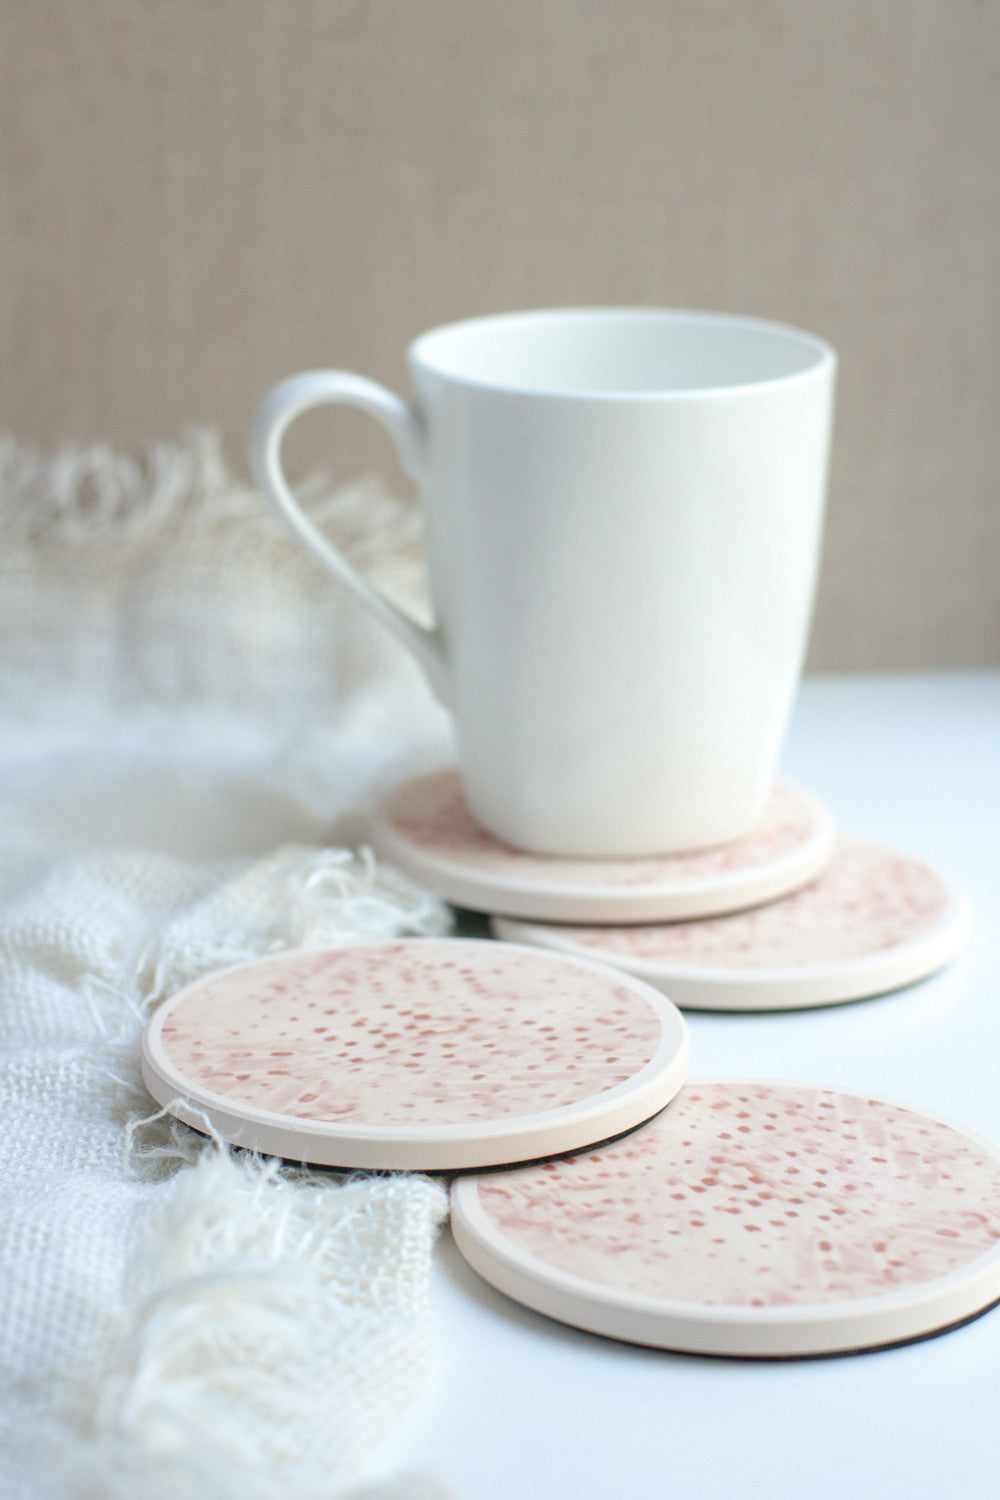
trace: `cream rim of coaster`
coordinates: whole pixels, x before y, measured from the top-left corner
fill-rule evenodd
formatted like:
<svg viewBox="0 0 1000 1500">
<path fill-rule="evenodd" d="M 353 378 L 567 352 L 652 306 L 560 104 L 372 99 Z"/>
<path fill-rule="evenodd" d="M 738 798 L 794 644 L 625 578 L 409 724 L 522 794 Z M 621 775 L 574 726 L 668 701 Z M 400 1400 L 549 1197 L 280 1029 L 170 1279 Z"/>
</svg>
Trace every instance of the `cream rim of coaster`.
<svg viewBox="0 0 1000 1500">
<path fill-rule="evenodd" d="M 465 801 L 458 772 L 453 768 L 413 779 L 389 794 L 377 810 L 371 834 L 376 853 L 454 904 L 476 910 L 544 921 L 640 923 L 715 915 L 763 903 L 800 888 L 821 872 L 831 857 L 835 839 L 835 822 L 819 798 L 796 786 L 781 782 L 772 790 L 759 828 L 732 844 L 684 854 L 623 860 L 551 858 L 516 850 L 495 839 L 474 821 Z"/>
<path fill-rule="evenodd" d="M 806 888 L 753 910 L 689 923 L 612 927 L 551 926 L 494 918 L 491 925 L 497 937 L 609 963 L 662 989 L 676 1004 L 689 1009 L 754 1010 L 805 1008 L 875 997 L 932 975 L 957 955 L 968 937 L 969 917 L 966 900 L 952 884 L 924 862 L 866 840 L 840 834 L 830 866 Z"/>
<path fill-rule="evenodd" d="M 678 1010 L 655 989 L 599 964 L 487 940 L 414 938 L 320 950 L 292 950 L 211 974 L 189 985 L 160 1007 L 143 1037 L 143 1077 L 154 1098 L 182 1121 L 241 1147 L 318 1165 L 380 1170 L 456 1170 L 521 1162 L 588 1146 L 645 1122 L 673 1098 L 687 1074 L 689 1042 L 686 1024 Z"/>
<path fill-rule="evenodd" d="M 660 1116 L 621 1140 L 561 1161 L 454 1181 L 451 1192 L 452 1230 L 462 1255 L 488 1282 L 518 1302 L 571 1326 L 622 1340 L 681 1352 L 772 1358 L 858 1351 L 938 1333 L 981 1312 L 1000 1299 L 1000 1145 L 942 1116 L 860 1092 L 761 1080 L 692 1080 Z"/>
</svg>

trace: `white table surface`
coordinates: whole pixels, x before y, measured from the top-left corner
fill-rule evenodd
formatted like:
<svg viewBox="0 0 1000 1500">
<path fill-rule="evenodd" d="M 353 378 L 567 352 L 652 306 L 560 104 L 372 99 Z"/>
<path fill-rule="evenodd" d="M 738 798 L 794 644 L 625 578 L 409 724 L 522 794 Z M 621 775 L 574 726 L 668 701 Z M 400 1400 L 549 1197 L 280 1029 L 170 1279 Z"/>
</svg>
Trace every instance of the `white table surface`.
<svg viewBox="0 0 1000 1500">
<path fill-rule="evenodd" d="M 465 1266 L 447 1232 L 440 1243 L 433 1291 L 438 1350 L 434 1377 L 388 1460 L 444 1479 L 463 1500 L 595 1500 L 621 1496 L 643 1500 L 681 1494 L 693 1500 L 877 1497 L 881 1500 L 990 1496 L 1000 1493 L 1000 1308 L 941 1336 L 891 1349 L 843 1357 L 765 1362 L 679 1356 L 611 1341 L 563 1327 L 502 1297 Z M 782 771 L 826 798 L 842 827 L 891 844 L 931 862 L 961 885 L 972 903 L 973 931 L 966 953 L 939 976 L 886 997 L 811 1011 L 752 1015 L 690 1013 L 692 1075 L 785 1078 L 873 1092 L 929 1108 L 1000 1138 L 1000 672 L 807 679 L 794 717 Z"/>
</svg>

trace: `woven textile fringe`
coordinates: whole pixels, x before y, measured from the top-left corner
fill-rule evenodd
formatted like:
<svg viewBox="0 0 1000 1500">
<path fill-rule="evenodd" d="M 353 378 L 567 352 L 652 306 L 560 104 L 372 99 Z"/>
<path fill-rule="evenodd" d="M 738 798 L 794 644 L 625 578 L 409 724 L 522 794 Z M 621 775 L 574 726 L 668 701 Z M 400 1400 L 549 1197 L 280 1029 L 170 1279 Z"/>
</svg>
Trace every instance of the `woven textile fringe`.
<svg viewBox="0 0 1000 1500">
<path fill-rule="evenodd" d="M 417 1176 L 340 1180 L 234 1155 L 161 1116 L 136 1124 L 152 1108 L 137 1079 L 142 1020 L 158 997 L 210 968 L 284 947 L 447 930 L 442 905 L 365 857 L 342 850 L 287 849 L 225 878 L 152 855 L 97 856 L 62 867 L 0 919 L 0 1005 L 7 1044 L 0 1076 L 0 1131 L 8 1167 L 0 1197 L 0 1284 L 5 1290 L 0 1359 L 14 1399 L 9 1443 L 18 1461 L 16 1494 L 71 1500 L 275 1500 L 289 1492 L 318 1500 L 352 1483 L 419 1388 L 429 1357 L 428 1277 L 433 1237 L 447 1206 L 443 1188 Z"/>
<path fill-rule="evenodd" d="M 153 443 L 139 461 L 104 444 L 68 445 L 52 454 L 0 432 L 0 520 L 10 542 L 23 546 L 40 544 L 47 551 L 57 544 L 153 542 L 201 528 L 252 528 L 272 539 L 284 531 L 258 490 L 242 483 L 228 470 L 216 434 L 210 429 L 190 428 L 179 441 Z M 389 495 L 374 478 L 332 492 L 322 475 L 315 475 L 298 488 L 299 498 L 357 567 L 377 569 L 382 587 L 394 573 L 401 581 L 419 558 L 422 533 L 419 511 Z"/>
<path fill-rule="evenodd" d="M 101 445 L 46 455 L 8 439 L 0 448 L 0 852 L 0 1492 L 6 1500 L 352 1500 L 439 1500 L 432 1478 L 384 1479 L 378 1452 L 421 1388 L 431 1354 L 428 1290 L 432 1244 L 446 1204 L 441 1186 L 415 1176 L 337 1178 L 237 1156 L 157 1112 L 139 1077 L 140 1032 L 159 1000 L 203 972 L 286 948 L 447 931 L 445 906 L 375 861 L 363 846 L 364 806 L 392 767 L 439 752 L 443 719 L 410 660 L 365 619 L 288 536 L 261 496 L 228 473 L 212 434 L 190 433 L 133 461 Z M 333 494 L 318 480 L 303 495 L 317 522 L 369 577 L 409 609 L 424 609 L 419 520 L 373 481 Z"/>
<path fill-rule="evenodd" d="M 425 1373 L 427 1354 L 427 1266 L 432 1240 L 445 1210 L 445 1190 L 427 1180 L 399 1178 L 340 1185 L 210 1149 L 160 1193 L 147 1218 L 124 1278 L 121 1315 L 99 1382 L 76 1395 L 81 1420 L 54 1445 L 66 1494 L 96 1500 L 266 1500 L 290 1491 L 306 1500 L 335 1494 L 337 1478 L 357 1473 L 411 1400 Z"/>
<path fill-rule="evenodd" d="M 69 446 L 51 455 L 0 434 L 0 525 L 6 542 L 0 560 L 0 659 L 8 700 L 15 691 L 27 712 L 56 693 L 114 705 L 156 702 L 315 717 L 387 673 L 412 690 L 417 669 L 293 540 L 264 497 L 229 473 L 212 431 L 191 430 L 177 442 L 154 444 L 139 462 L 101 445 Z M 377 587 L 420 618 L 428 619 L 420 512 L 371 477 L 333 492 L 321 474 L 301 485 L 298 497 L 327 536 Z"/>
</svg>

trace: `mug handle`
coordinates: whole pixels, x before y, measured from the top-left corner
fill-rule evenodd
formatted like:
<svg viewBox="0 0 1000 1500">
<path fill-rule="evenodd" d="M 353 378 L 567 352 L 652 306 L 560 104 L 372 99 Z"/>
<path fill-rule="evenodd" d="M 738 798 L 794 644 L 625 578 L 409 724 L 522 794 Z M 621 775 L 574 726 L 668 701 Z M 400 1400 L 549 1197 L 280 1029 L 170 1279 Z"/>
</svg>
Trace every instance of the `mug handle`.
<svg viewBox="0 0 1000 1500">
<path fill-rule="evenodd" d="M 334 578 L 346 586 L 366 609 L 382 622 L 417 659 L 438 699 L 447 706 L 451 701 L 450 672 L 439 630 L 424 628 L 369 584 L 303 513 L 288 484 L 281 465 L 281 445 L 286 430 L 297 417 L 317 405 L 342 403 L 361 409 L 376 418 L 393 439 L 403 468 L 413 479 L 421 479 L 424 439 L 417 413 L 394 393 L 366 378 L 343 371 L 319 370 L 296 374 L 275 387 L 259 405 L 251 427 L 249 458 L 255 478 L 300 542 Z"/>
</svg>

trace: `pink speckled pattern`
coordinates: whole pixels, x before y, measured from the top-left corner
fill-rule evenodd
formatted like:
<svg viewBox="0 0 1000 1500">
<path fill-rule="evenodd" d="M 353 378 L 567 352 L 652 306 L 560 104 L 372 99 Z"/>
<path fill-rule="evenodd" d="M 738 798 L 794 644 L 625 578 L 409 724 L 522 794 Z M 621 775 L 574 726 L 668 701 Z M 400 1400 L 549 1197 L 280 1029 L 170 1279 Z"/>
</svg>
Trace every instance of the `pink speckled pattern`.
<svg viewBox="0 0 1000 1500">
<path fill-rule="evenodd" d="M 448 1125 L 539 1113 L 594 1097 L 633 1077 L 654 1057 L 662 1035 L 660 1019 L 633 982 L 554 956 L 487 942 L 430 939 L 315 952 L 294 952 L 208 977 L 168 1002 L 160 1036 L 168 1060 L 183 1077 L 231 1105 L 244 1105 L 292 1118 L 370 1126 Z"/>
<path fill-rule="evenodd" d="M 712 849 L 652 858 L 605 860 L 571 859 L 531 854 L 506 845 L 480 827 L 467 807 L 458 772 L 449 770 L 426 776 L 402 788 L 390 802 L 389 817 L 393 831 L 420 849 L 478 875 L 515 879 L 522 883 L 557 883 L 581 887 L 628 889 L 696 881 L 754 868 L 796 850 L 814 831 L 816 822 L 808 806 L 788 785 L 773 788 L 759 827 L 745 838 Z"/>
<path fill-rule="evenodd" d="M 929 1116 L 881 1100 L 804 1086 L 726 1081 L 687 1085 L 660 1116 L 616 1144 L 573 1158 L 480 1179 L 479 1204 L 505 1239 L 549 1265 L 597 1284 L 682 1303 L 765 1308 L 853 1300 L 930 1282 L 972 1262 L 1000 1241 L 1000 1163 L 976 1142 Z"/>
<path fill-rule="evenodd" d="M 834 859 L 818 880 L 792 895 L 746 912 L 695 921 L 627 927 L 592 927 L 552 928 L 578 948 L 598 957 L 666 962 L 681 966 L 739 969 L 785 968 L 842 962 L 882 952 L 923 935 L 944 916 L 950 897 L 938 876 L 923 862 L 853 837 L 840 834 Z"/>
</svg>

